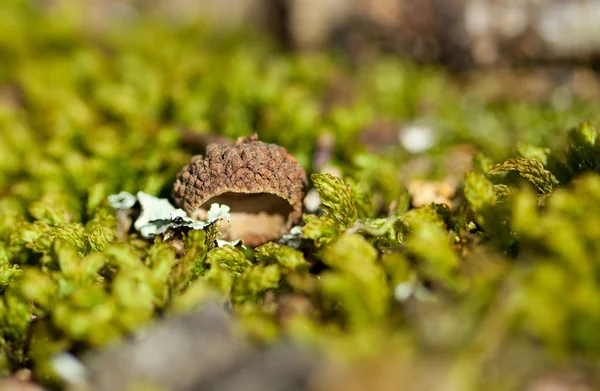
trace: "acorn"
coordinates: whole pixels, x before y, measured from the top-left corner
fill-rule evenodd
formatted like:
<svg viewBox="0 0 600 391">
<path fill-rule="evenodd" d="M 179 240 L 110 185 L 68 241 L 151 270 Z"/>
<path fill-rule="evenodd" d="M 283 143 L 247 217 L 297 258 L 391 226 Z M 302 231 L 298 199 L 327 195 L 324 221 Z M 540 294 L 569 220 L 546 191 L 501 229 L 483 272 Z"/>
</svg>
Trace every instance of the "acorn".
<svg viewBox="0 0 600 391">
<path fill-rule="evenodd" d="M 257 141 L 257 135 L 246 138 L 239 139 L 234 145 L 214 143 L 207 146 L 205 156 L 197 155 L 178 173 L 174 186 L 172 195 L 176 205 L 184 210 L 192 217 L 203 219 L 212 203 L 224 204 L 230 207 L 231 221 L 221 227 L 226 240 L 242 239 L 245 245 L 254 247 L 279 238 L 285 233 L 289 231 L 302 215 L 302 203 L 307 177 L 304 170 L 292 155 L 279 145 Z"/>
</svg>

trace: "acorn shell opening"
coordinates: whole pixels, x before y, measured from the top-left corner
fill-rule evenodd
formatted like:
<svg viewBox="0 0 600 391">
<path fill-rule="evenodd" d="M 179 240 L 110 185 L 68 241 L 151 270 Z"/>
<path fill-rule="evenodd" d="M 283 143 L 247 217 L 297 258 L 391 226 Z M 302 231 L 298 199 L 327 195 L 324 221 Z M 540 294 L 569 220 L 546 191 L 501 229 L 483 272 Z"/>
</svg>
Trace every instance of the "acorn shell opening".
<svg viewBox="0 0 600 391">
<path fill-rule="evenodd" d="M 204 220 L 211 204 L 216 203 L 230 206 L 231 222 L 221 222 L 221 231 L 225 239 L 230 240 L 242 239 L 245 244 L 253 246 L 278 238 L 287 231 L 291 214 L 293 213 L 293 208 L 288 201 L 274 194 L 266 193 L 243 193 L 227 192 L 210 198 L 201 205 L 192 216 Z"/>
</svg>

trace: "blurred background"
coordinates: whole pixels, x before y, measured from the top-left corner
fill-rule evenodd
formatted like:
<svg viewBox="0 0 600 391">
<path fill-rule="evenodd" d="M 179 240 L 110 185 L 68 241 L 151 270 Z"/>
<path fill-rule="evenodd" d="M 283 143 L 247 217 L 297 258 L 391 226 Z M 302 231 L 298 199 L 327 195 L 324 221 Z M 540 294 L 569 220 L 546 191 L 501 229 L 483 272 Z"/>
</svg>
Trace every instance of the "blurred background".
<svg viewBox="0 0 600 391">
<path fill-rule="evenodd" d="M 392 53 L 419 61 L 434 61 L 456 69 L 501 65 L 528 66 L 556 63 L 597 65 L 599 40 L 596 20 L 600 12 L 600 5 L 594 0 L 575 1 L 557 0 L 349 0 L 223 0 L 125 1 L 98 0 L 84 2 L 89 28 L 101 29 L 109 24 L 133 18 L 136 14 L 150 10 L 176 23 L 199 16 L 211 22 L 216 29 L 226 29 L 243 26 L 265 31 L 290 48 L 305 51 L 335 48 L 359 57 L 372 55 L 376 51 Z M 56 1 L 40 1 L 41 5 L 50 6 Z"/>
<path fill-rule="evenodd" d="M 594 0 L 571 1 L 563 0 L 285 0 L 209 0 L 137 1 L 98 0 L 84 2 L 87 25 L 93 29 L 101 29 L 112 23 L 123 22 L 139 13 L 150 10 L 176 23 L 200 17 L 211 22 L 214 28 L 223 30 L 238 27 L 258 29 L 270 34 L 288 48 L 303 51 L 321 50 L 334 48 L 347 53 L 357 59 L 372 55 L 376 52 L 391 53 L 418 61 L 439 63 L 457 70 L 479 67 L 505 66 L 578 65 L 597 66 L 600 41 L 597 19 L 600 14 L 600 3 Z M 60 0 L 40 1 L 40 5 L 50 6 Z"/>
<path fill-rule="evenodd" d="M 161 27 L 145 38 L 156 43 L 153 56 L 164 58 L 177 65 L 166 78 L 178 79 L 189 76 L 197 58 L 178 58 L 184 43 L 195 39 L 215 54 L 204 63 L 204 67 L 213 57 L 225 74 L 230 66 L 232 88 L 222 93 L 213 90 L 220 98 L 206 102 L 210 93 L 202 94 L 192 86 L 184 86 L 176 92 L 168 91 L 170 102 L 156 102 L 166 122 L 190 127 L 199 132 L 215 130 L 231 137 L 249 134 L 248 122 L 269 141 L 281 141 L 278 136 L 270 137 L 268 116 L 253 103 L 238 108 L 218 109 L 227 102 L 235 104 L 236 95 L 227 96 L 234 90 L 255 89 L 254 97 L 269 95 L 267 87 L 250 85 L 251 80 L 235 80 L 237 69 L 254 66 L 249 58 L 259 59 L 254 64 L 271 65 L 260 78 L 274 89 L 283 80 L 275 69 L 298 65 L 303 75 L 312 79 L 309 93 L 319 100 L 319 110 L 340 118 L 362 109 L 362 114 L 339 120 L 354 128 L 341 133 L 363 131 L 361 141 L 372 140 L 374 150 L 397 138 L 402 126 L 423 125 L 455 143 L 459 141 L 499 146 L 492 156 L 518 141 L 552 144 L 553 131 L 577 124 L 574 118 L 595 119 L 597 111 L 592 103 L 600 99 L 598 70 L 600 1 L 532 0 L 212 0 L 133 1 L 101 0 L 81 2 L 61 0 L 30 0 L 29 4 L 52 18 L 73 41 L 92 38 L 100 45 L 111 46 L 105 41 L 134 26 L 160 20 Z M 26 40 L 26 35 L 7 6 L 3 22 L 5 53 L 11 56 L 19 40 Z M 179 29 L 182 44 L 178 50 L 166 42 L 161 46 L 159 29 Z M 297 151 L 306 168 L 311 157 L 303 155 L 302 146 Z M 283 100 L 303 99 L 297 89 Z M 4 87 L 4 97 L 16 96 L 14 89 Z M 185 96 L 186 103 L 180 107 L 172 102 Z M 332 130 L 317 124 L 318 133 Z M 286 54 L 295 53 L 294 59 L 288 63 Z M 253 78 L 255 70 L 248 69 L 246 76 Z M 533 102 L 537 106 L 525 108 L 525 102 Z M 196 96 L 191 104 L 187 91 Z M 191 106 L 200 111 L 185 113 Z M 32 33 L 37 28 L 28 21 Z M 199 65 L 196 74 L 203 74 Z"/>
</svg>

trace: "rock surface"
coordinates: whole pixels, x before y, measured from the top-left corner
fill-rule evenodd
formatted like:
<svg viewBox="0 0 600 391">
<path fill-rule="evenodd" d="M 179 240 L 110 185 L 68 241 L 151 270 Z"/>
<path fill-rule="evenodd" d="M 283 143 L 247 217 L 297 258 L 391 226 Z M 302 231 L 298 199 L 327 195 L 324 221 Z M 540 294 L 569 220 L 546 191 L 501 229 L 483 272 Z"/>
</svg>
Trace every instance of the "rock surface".
<svg viewBox="0 0 600 391">
<path fill-rule="evenodd" d="M 87 360 L 89 371 L 88 385 L 84 388 L 93 391 L 124 391 L 133 386 L 148 386 L 170 391 L 214 391 L 218 390 L 279 391 L 306 390 L 318 365 L 318 360 L 310 354 L 284 344 L 260 350 L 253 349 L 243 343 L 235 331 L 235 324 L 222 307 L 212 302 L 194 313 L 160 323 L 146 331 L 140 338 L 94 355 Z"/>
</svg>

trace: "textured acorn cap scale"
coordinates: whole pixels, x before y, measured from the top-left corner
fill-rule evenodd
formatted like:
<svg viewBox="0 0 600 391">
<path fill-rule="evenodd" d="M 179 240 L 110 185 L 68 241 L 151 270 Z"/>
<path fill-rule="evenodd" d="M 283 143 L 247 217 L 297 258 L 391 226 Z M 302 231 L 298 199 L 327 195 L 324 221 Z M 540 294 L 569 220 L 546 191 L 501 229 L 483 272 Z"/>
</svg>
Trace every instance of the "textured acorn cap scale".
<svg viewBox="0 0 600 391">
<path fill-rule="evenodd" d="M 180 171 L 174 184 L 173 197 L 176 205 L 194 217 L 202 218 L 213 202 L 230 206 L 231 222 L 221 226 L 228 240 L 242 239 L 248 246 L 256 246 L 277 239 L 291 228 L 302 214 L 303 189 L 307 181 L 306 173 L 294 158 L 281 146 L 257 141 L 256 135 L 237 141 L 234 145 L 212 144 L 207 147 L 206 156 L 193 156 L 189 164 Z"/>
</svg>

